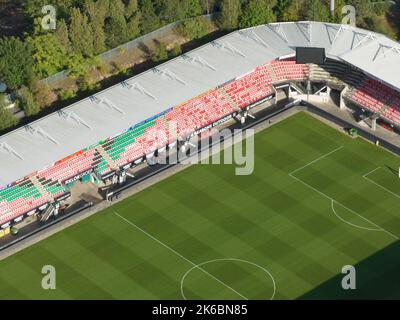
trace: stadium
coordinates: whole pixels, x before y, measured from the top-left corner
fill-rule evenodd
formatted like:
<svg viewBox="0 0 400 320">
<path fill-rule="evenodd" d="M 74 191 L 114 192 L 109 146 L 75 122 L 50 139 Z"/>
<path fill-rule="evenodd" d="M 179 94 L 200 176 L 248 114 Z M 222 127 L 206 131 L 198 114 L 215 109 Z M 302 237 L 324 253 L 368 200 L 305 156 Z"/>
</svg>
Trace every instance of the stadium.
<svg viewBox="0 0 400 320">
<path fill-rule="evenodd" d="M 226 171 L 214 167 L 189 168 L 109 208 L 108 214 L 95 215 L 5 260 L 0 274 L 12 274 L 25 268 L 13 270 L 21 256 L 49 253 L 53 243 L 61 246 L 64 232 L 71 243 L 69 232 L 77 236 L 68 251 L 79 241 L 98 248 L 102 245 L 117 260 L 118 247 L 123 255 L 133 254 L 121 243 L 125 241 L 133 245 L 145 240 L 125 239 L 123 235 L 121 242 L 113 239 L 125 230 L 112 221 L 112 216 L 127 228 L 141 230 L 163 244 L 155 252 L 165 260 L 159 264 L 173 263 L 158 250 L 167 249 L 182 257 L 190 265 L 176 267 L 181 271 L 176 275 L 166 275 L 164 281 L 175 288 L 169 293 L 156 284 L 144 289 L 147 283 L 138 281 L 137 296 L 107 288 L 86 273 L 88 287 L 82 294 L 68 285 L 60 297 L 211 298 L 275 298 L 314 297 L 313 290 L 340 273 L 340 264 L 324 264 L 324 246 L 318 248 L 317 243 L 329 242 L 329 225 L 339 238 L 330 246 L 338 257 L 349 256 L 348 263 L 361 263 L 379 252 L 391 248 L 400 235 L 398 157 L 400 127 L 400 44 L 380 34 L 346 25 L 304 21 L 271 24 L 236 31 L 65 108 L 0 137 L 0 223 L 4 250 L 12 248 L 19 236 L 9 234 L 20 229 L 22 242 L 26 236 L 35 237 L 36 228 L 44 232 L 64 216 L 67 218 L 96 205 L 96 201 L 109 203 L 122 187 L 125 189 L 135 182 L 135 168 L 145 168 L 157 162 L 157 156 L 167 149 L 179 149 L 190 143 L 190 139 L 208 129 L 230 124 L 244 128 L 247 124 L 283 117 L 282 121 L 268 120 L 271 128 L 256 133 L 256 172 L 270 176 L 270 183 L 257 176 L 256 178 L 239 178 L 234 188 Z M 283 251 L 293 252 L 293 246 L 279 238 L 278 233 L 270 239 L 270 248 L 278 258 L 261 263 L 257 256 L 237 254 L 249 252 L 250 241 L 258 251 L 268 250 L 255 237 L 263 238 L 263 223 L 279 226 L 289 233 L 286 224 L 300 224 L 318 239 L 313 245 L 305 235 L 301 241 L 313 252 L 317 252 L 317 274 L 307 280 L 301 279 L 308 266 L 302 266 L 298 273 L 274 267 Z M 192 230 L 185 216 L 185 208 L 191 213 L 195 204 L 202 207 L 202 196 L 217 202 L 225 196 L 229 198 L 230 208 L 239 221 L 229 224 L 229 213 L 222 211 L 221 223 L 232 228 L 210 225 L 211 211 L 208 201 L 190 222 L 200 228 Z M 209 242 L 207 254 L 201 253 L 206 241 L 190 238 L 204 230 L 204 238 L 223 228 L 223 238 L 234 243 L 221 257 Z M 268 219 L 256 214 L 251 222 L 241 213 L 266 201 L 273 211 L 286 217 L 278 217 L 273 213 Z M 353 135 L 357 132 L 374 143 L 353 139 L 329 127 L 343 122 Z M 296 210 L 295 201 L 303 201 L 305 211 L 310 211 L 317 222 L 299 214 L 292 218 L 283 213 Z M 82 189 L 86 183 L 103 197 L 94 201 L 82 201 Z M 225 174 L 223 190 L 242 191 L 236 200 L 218 188 L 218 170 Z M 142 262 L 134 270 L 145 273 L 146 244 L 134 255 Z M 162 217 L 163 210 L 156 210 L 164 202 L 169 210 L 177 213 Z M 185 203 L 183 208 L 172 205 L 171 194 Z M 189 185 L 199 194 L 199 200 L 184 192 Z M 317 212 L 319 205 L 335 214 L 328 217 Z M 95 252 L 96 259 L 108 259 L 102 248 Z M 148 270 L 145 279 L 149 280 L 159 270 L 155 267 Z M 119 290 L 123 287 L 123 278 L 132 282 L 127 273 L 118 278 Z M 227 264 L 234 264 L 231 275 L 222 274 Z M 315 115 L 293 110 L 313 108 Z M 103 220 L 92 230 L 89 226 L 94 219 Z M 191 185 L 207 176 L 203 187 Z M 255 228 L 254 239 L 243 227 Z M 51 255 L 54 261 L 64 260 L 53 252 Z M 296 284 L 292 288 L 280 289 L 292 281 Z M 14 292 L 10 284 L 0 291 Z M 67 276 L 73 272 L 71 266 L 65 267 Z M 237 281 L 235 273 L 248 275 Z M 399 291 L 390 291 L 389 295 L 398 297 Z M 249 199 L 260 195 L 255 205 Z M 253 283 L 265 283 L 262 290 Z M 379 143 L 392 153 L 374 145 Z M 224 279 L 210 284 L 212 278 Z M 106 236 L 105 230 L 116 229 Z M 155 208 L 147 210 L 144 203 Z M 141 228 L 134 221 L 142 221 Z M 175 221 L 179 225 L 175 228 L 171 224 Z M 204 280 L 204 274 L 213 274 Z"/>
</svg>

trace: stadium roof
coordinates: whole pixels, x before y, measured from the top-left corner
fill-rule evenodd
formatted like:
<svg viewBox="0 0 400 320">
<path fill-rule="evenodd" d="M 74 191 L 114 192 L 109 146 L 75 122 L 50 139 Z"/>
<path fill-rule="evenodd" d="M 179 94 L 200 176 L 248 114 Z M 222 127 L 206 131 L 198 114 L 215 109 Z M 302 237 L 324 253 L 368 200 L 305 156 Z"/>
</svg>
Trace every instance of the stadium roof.
<svg viewBox="0 0 400 320">
<path fill-rule="evenodd" d="M 400 88 L 400 44 L 382 35 L 350 26 L 316 22 L 277 23 L 236 31 L 116 85 L 83 100 L 0 137 L 0 187 L 51 165 L 56 161 L 108 137 L 121 133 L 130 127 L 200 94 L 248 72 L 256 67 L 276 58 L 294 55 L 296 46 L 324 47 L 329 58 L 347 62 L 396 88 Z"/>
</svg>

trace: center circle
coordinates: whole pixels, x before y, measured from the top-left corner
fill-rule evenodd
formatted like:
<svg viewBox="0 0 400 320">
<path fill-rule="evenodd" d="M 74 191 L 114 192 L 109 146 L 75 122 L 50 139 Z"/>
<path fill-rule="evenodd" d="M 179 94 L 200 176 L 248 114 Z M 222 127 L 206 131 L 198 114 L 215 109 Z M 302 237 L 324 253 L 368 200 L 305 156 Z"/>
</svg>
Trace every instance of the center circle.
<svg viewBox="0 0 400 320">
<path fill-rule="evenodd" d="M 273 290 L 271 297 L 268 299 L 273 300 L 276 292 L 276 285 L 275 280 L 271 273 L 265 268 L 253 262 L 241 259 L 235 258 L 221 258 L 219 259 L 215 259 L 203 262 L 199 264 L 194 265 L 190 269 L 186 271 L 181 280 L 181 294 L 184 300 L 188 300 L 184 292 L 184 284 L 186 279 L 191 272 L 197 269 L 208 275 L 213 278 L 217 281 L 227 286 L 237 294 L 242 296 L 242 298 L 247 298 L 234 289 L 230 287 L 221 281 L 215 276 L 211 274 L 203 268 L 206 266 L 214 263 L 227 262 L 237 262 L 249 265 L 261 270 L 265 273 L 265 277 L 271 282 L 272 282 Z"/>
</svg>

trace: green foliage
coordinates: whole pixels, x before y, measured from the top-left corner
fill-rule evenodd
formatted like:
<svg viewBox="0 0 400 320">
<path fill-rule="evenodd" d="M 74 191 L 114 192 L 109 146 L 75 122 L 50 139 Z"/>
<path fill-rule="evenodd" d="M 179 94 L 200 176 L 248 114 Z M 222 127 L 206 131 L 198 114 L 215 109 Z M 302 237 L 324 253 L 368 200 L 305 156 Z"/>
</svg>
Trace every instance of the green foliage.
<svg viewBox="0 0 400 320">
<path fill-rule="evenodd" d="M 245 28 L 269 23 L 276 21 L 276 17 L 273 12 L 272 8 L 270 6 L 268 1 L 264 0 L 250 0 L 244 7 L 243 12 L 241 16 L 239 25 L 241 28 Z"/>
<path fill-rule="evenodd" d="M 193 40 L 191 39 L 196 39 L 200 38 L 204 36 L 208 33 L 210 27 L 209 25 L 209 21 L 205 19 L 202 17 L 197 17 L 195 18 L 186 20 L 182 22 L 178 29 L 178 31 L 183 37 Z"/>
<path fill-rule="evenodd" d="M 61 45 L 57 37 L 52 33 L 46 33 L 46 34 L 29 37 L 27 41 L 33 49 L 33 56 L 34 61 L 33 70 L 37 77 L 44 78 L 56 73 L 64 68 L 66 59 L 65 60 L 66 52 L 65 47 Z"/>
<path fill-rule="evenodd" d="M 38 114 L 41 110 L 39 103 L 36 101 L 35 97 L 31 91 L 31 90 L 26 87 L 22 87 L 19 91 L 19 96 L 21 103 L 22 106 L 24 110 L 25 115 L 29 117 L 30 116 Z"/>
<path fill-rule="evenodd" d="M 113 75 L 124 74 L 128 73 L 127 72 L 127 70 L 123 65 L 123 64 L 117 61 L 113 61 L 111 64 L 113 69 L 112 72 Z"/>
<path fill-rule="evenodd" d="M 160 20 L 158 16 L 156 14 L 151 0 L 142 0 L 141 3 L 141 13 L 142 11 L 141 27 L 142 33 L 146 34 L 156 29 L 160 26 Z"/>
<path fill-rule="evenodd" d="M 82 91 L 86 91 L 91 92 L 96 90 L 100 88 L 100 85 L 94 82 L 93 81 L 90 76 L 90 75 L 86 73 L 79 81 L 78 86 L 79 84 L 79 89 Z"/>
<path fill-rule="evenodd" d="M 282 21 L 284 20 L 285 12 L 289 9 L 292 2 L 292 0 L 277 0 L 276 8 L 276 12 L 278 21 Z"/>
<path fill-rule="evenodd" d="M 71 50 L 71 43 L 69 39 L 69 32 L 68 27 L 65 21 L 63 20 L 61 20 L 57 22 L 57 27 L 54 34 L 57 39 L 59 43 L 59 44 L 66 50 L 64 51 L 69 53 Z"/>
<path fill-rule="evenodd" d="M 100 65 L 96 66 L 97 69 L 103 77 L 104 77 L 109 74 L 109 68 L 107 64 L 105 63 L 101 63 Z"/>
<path fill-rule="evenodd" d="M 94 39 L 92 27 L 89 23 L 87 16 L 81 12 L 79 8 L 72 8 L 71 16 L 70 33 L 70 38 L 73 51 L 77 54 L 81 54 L 87 57 L 93 55 L 94 51 L 93 42 L 94 44 Z"/>
<path fill-rule="evenodd" d="M 70 89 L 61 89 L 58 93 L 59 99 L 62 101 L 68 100 L 74 98 L 76 95 L 74 91 Z"/>
<path fill-rule="evenodd" d="M 134 39 L 136 37 L 140 34 L 140 24 L 141 14 L 138 8 L 137 0 L 128 0 L 128 2 L 125 9 L 125 17 L 127 22 L 127 26 L 126 35 L 128 40 Z"/>
<path fill-rule="evenodd" d="M 6 83 L 10 88 L 15 89 L 25 84 L 28 84 L 32 78 L 33 74 L 32 66 L 33 68 L 32 47 L 27 42 L 23 42 L 17 38 L 13 37 L 4 37 L 0 39 L 0 80 Z"/>
<path fill-rule="evenodd" d="M 182 51 L 181 46 L 180 44 L 176 43 L 173 47 L 170 53 L 172 57 L 177 57 L 175 56 L 181 55 Z"/>
<path fill-rule="evenodd" d="M 316 21 L 329 22 L 330 20 L 330 15 L 329 8 L 326 2 L 322 2 L 321 0 L 309 0 L 307 6 L 308 6 L 306 15 L 306 19 L 310 21 Z"/>
<path fill-rule="evenodd" d="M 120 0 L 115 0 L 110 3 L 110 11 L 109 16 L 106 20 L 105 24 L 106 42 L 108 48 L 113 48 L 127 41 L 128 39 L 128 32 L 124 9 L 125 8 L 123 2 Z"/>
<path fill-rule="evenodd" d="M 31 92 L 34 94 L 35 99 L 41 108 L 45 108 L 44 107 L 49 105 L 52 101 L 52 92 L 48 85 L 40 83 L 40 81 L 36 79 L 34 79 L 31 84 L 30 87 Z"/>
<path fill-rule="evenodd" d="M 194 17 L 198 16 L 202 14 L 202 8 L 201 4 L 199 0 L 181 0 L 178 5 L 181 9 L 183 12 L 184 18 Z"/>
<path fill-rule="evenodd" d="M 221 28 L 227 30 L 231 29 L 235 29 L 238 27 L 239 23 L 239 19 L 241 12 L 241 5 L 240 0 L 222 0 L 221 3 L 221 10 L 220 15 L 218 21 Z"/>
<path fill-rule="evenodd" d="M 18 122 L 17 120 L 9 110 L 5 108 L 5 102 L 3 94 L 0 94 L 0 131 L 10 128 L 16 125 Z"/>
<path fill-rule="evenodd" d="M 87 60 L 80 54 L 71 54 L 68 58 L 66 66 L 67 66 L 67 71 L 69 76 L 76 77 L 82 76 L 86 72 L 86 68 Z"/>
<path fill-rule="evenodd" d="M 157 42 L 151 59 L 156 62 L 163 61 L 161 60 L 165 60 L 168 58 L 168 54 L 166 46 L 162 43 L 161 42 Z"/>
<path fill-rule="evenodd" d="M 284 21 L 296 21 L 303 20 L 303 12 L 302 14 L 303 5 L 305 1 L 303 0 L 291 0 L 289 4 L 286 7 L 283 12 L 282 19 Z"/>
<path fill-rule="evenodd" d="M 95 1 L 91 0 L 85 0 L 85 10 L 89 18 L 89 22 L 91 26 L 93 33 L 93 53 L 98 54 L 103 52 L 107 50 L 106 43 L 106 35 L 104 31 L 105 18 L 108 14 L 109 8 L 109 0 L 99 0 Z"/>
</svg>

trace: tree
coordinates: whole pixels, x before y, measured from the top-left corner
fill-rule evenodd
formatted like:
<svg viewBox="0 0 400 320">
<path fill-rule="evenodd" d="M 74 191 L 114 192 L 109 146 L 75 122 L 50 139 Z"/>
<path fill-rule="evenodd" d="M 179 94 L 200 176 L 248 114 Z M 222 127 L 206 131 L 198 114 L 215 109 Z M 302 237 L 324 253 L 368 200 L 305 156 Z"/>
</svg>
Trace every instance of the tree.
<svg viewBox="0 0 400 320">
<path fill-rule="evenodd" d="M 63 46 L 66 52 L 70 52 L 71 50 L 71 43 L 69 39 L 69 32 L 68 27 L 64 19 L 61 20 L 57 22 L 57 27 L 55 31 L 55 36 L 60 44 L 61 45 Z"/>
<path fill-rule="evenodd" d="M 66 62 L 68 73 L 69 76 L 74 77 L 78 77 L 84 75 L 86 71 L 86 65 L 87 61 L 81 54 L 77 54 L 73 53 L 68 56 L 68 58 Z"/>
<path fill-rule="evenodd" d="M 290 0 L 277 0 L 276 10 L 277 12 L 277 17 L 279 21 L 283 21 L 284 20 L 284 16 L 285 12 L 289 9 L 290 6 L 292 1 Z"/>
<path fill-rule="evenodd" d="M 266 0 L 250 0 L 245 6 L 242 14 L 240 18 L 240 22 L 239 24 L 241 28 L 245 28 L 258 25 L 265 24 L 276 21 L 276 18 L 270 6 Z"/>
<path fill-rule="evenodd" d="M 160 26 L 160 21 L 159 17 L 155 14 L 154 8 L 151 0 L 142 0 L 141 3 L 141 10 L 142 14 L 141 25 L 141 29 L 144 34 L 148 33 L 156 29 Z"/>
<path fill-rule="evenodd" d="M 56 36 L 52 33 L 45 33 L 47 34 L 33 36 L 27 39 L 28 43 L 32 46 L 33 50 L 33 56 L 34 61 L 33 70 L 36 76 L 42 78 L 47 77 L 62 70 L 65 66 L 66 58 L 66 49 L 61 45 Z"/>
<path fill-rule="evenodd" d="M 305 0 L 291 0 L 290 4 L 287 7 L 283 12 L 283 18 L 282 16 L 283 21 L 294 21 L 303 20 L 304 17 L 302 15 L 302 10 L 305 4 Z"/>
<path fill-rule="evenodd" d="M 21 100 L 24 111 L 26 116 L 31 116 L 36 114 L 40 112 L 41 109 L 32 92 L 26 87 L 22 87 L 19 91 L 20 100 Z"/>
<path fill-rule="evenodd" d="M 184 11 L 182 7 L 179 2 L 181 0 L 154 0 L 153 3 L 154 10 L 156 14 L 159 19 L 168 23 L 179 20 L 184 18 Z"/>
<path fill-rule="evenodd" d="M 18 122 L 16 118 L 13 115 L 8 109 L 6 109 L 5 99 L 3 95 L 1 93 L 0 96 L 0 131 L 2 131 L 11 127 L 15 126 Z"/>
<path fill-rule="evenodd" d="M 124 43 L 127 38 L 127 26 L 124 18 L 122 17 L 110 17 L 107 21 L 105 26 L 105 30 L 107 35 L 106 42 L 108 48 L 113 48 L 123 43 Z"/>
<path fill-rule="evenodd" d="M 319 0 L 312 0 L 308 1 L 308 8 L 306 16 L 306 19 L 310 21 L 319 21 L 326 22 L 330 21 L 330 14 L 328 4 Z"/>
<path fill-rule="evenodd" d="M 162 43 L 161 42 L 157 42 L 152 56 L 152 60 L 156 62 L 160 61 L 165 60 L 168 58 L 168 54 L 166 46 Z"/>
<path fill-rule="evenodd" d="M 79 53 L 87 57 L 92 56 L 94 52 L 93 44 L 94 42 L 93 31 L 88 21 L 88 17 L 81 12 L 79 8 L 72 8 L 71 14 L 70 33 L 70 37 L 72 48 L 75 53 L 79 54 Z"/>
<path fill-rule="evenodd" d="M 51 90 L 48 85 L 41 83 L 38 79 L 34 79 L 31 84 L 30 86 L 30 90 L 31 90 L 37 102 L 42 108 L 49 105 L 53 100 L 52 96 L 53 92 Z"/>
<path fill-rule="evenodd" d="M 25 84 L 29 83 L 33 75 L 32 67 L 33 69 L 32 47 L 27 42 L 23 42 L 15 37 L 4 37 L 0 39 L 0 80 L 6 83 L 11 89 L 15 89 Z"/>
<path fill-rule="evenodd" d="M 241 13 L 241 7 L 240 0 L 222 0 L 221 5 L 221 12 L 219 18 L 219 23 L 221 28 L 226 30 L 233 29 L 237 28 L 239 23 L 239 17 Z"/>
<path fill-rule="evenodd" d="M 127 33 L 127 26 L 124 14 L 124 5 L 121 0 L 116 0 L 110 3 L 110 11 L 109 18 L 106 19 L 105 30 L 107 36 L 106 39 L 106 43 L 109 48 L 113 48 L 127 41 L 128 40 Z"/>
<path fill-rule="evenodd" d="M 181 0 L 180 3 L 180 7 L 182 7 L 184 18 L 193 17 L 194 17 L 198 16 L 202 14 L 202 8 L 201 4 L 199 0 Z"/>
<path fill-rule="evenodd" d="M 194 18 L 183 21 L 178 29 L 178 32 L 184 37 L 191 40 L 200 38 L 204 36 L 208 33 L 209 28 L 209 24 L 207 20 L 206 20 L 202 17 L 197 17 L 195 18 Z"/>
<path fill-rule="evenodd" d="M 85 10 L 88 15 L 93 35 L 94 42 L 93 43 L 93 50 L 94 54 L 98 54 L 104 52 L 106 49 L 106 35 L 104 31 L 105 20 L 107 13 L 108 15 L 109 1 L 107 0 L 99 0 L 95 2 L 92 0 L 85 0 Z"/>
<path fill-rule="evenodd" d="M 140 24 L 141 14 L 138 8 L 137 0 L 128 0 L 128 2 L 125 9 L 125 16 L 127 23 L 127 36 L 128 40 L 134 39 L 136 37 L 140 34 Z"/>
<path fill-rule="evenodd" d="M 171 51 L 171 53 L 170 51 L 172 57 L 177 57 L 175 56 L 181 55 L 182 51 L 181 45 L 178 43 L 176 43 L 173 47 Z"/>
</svg>

